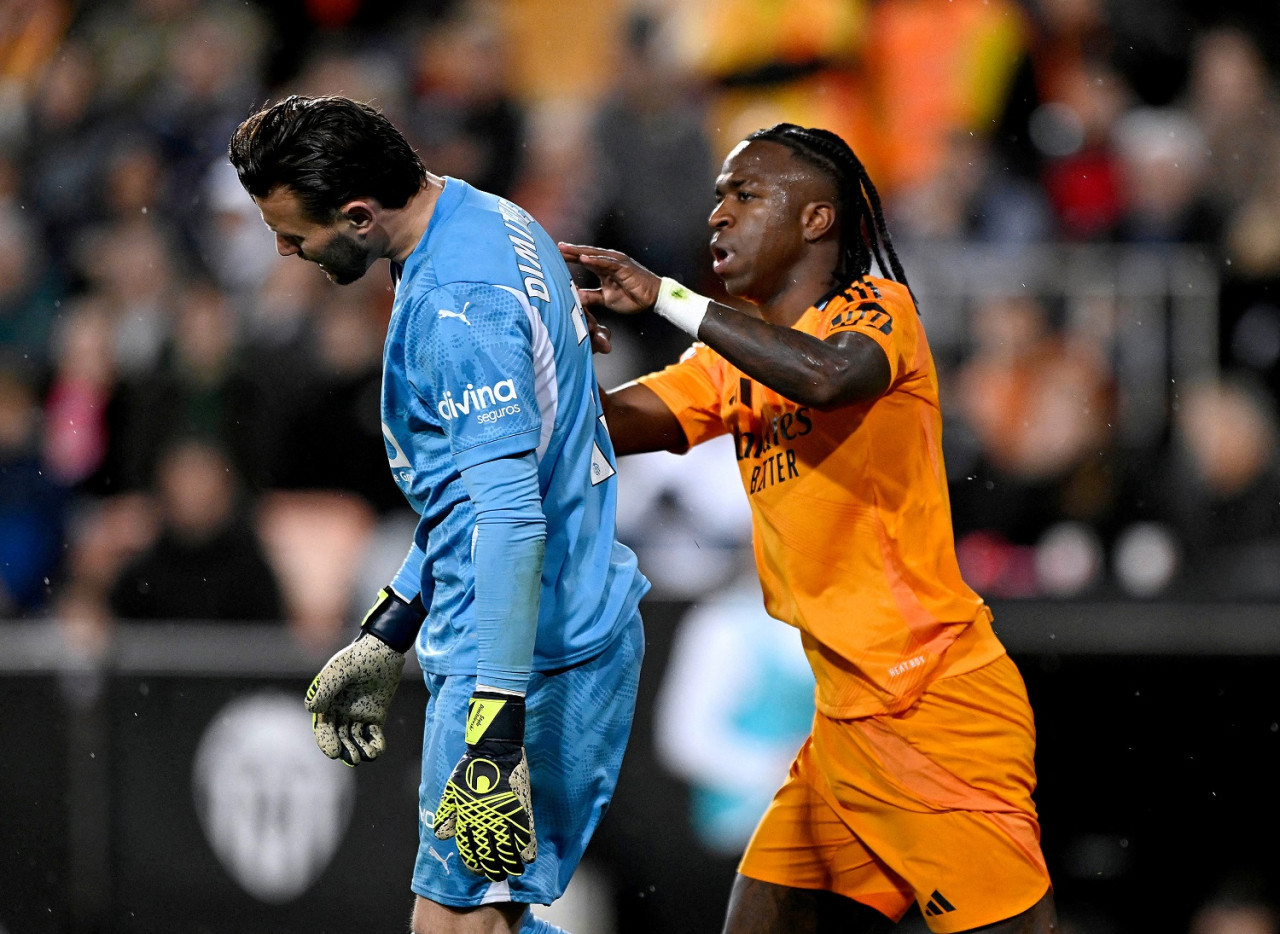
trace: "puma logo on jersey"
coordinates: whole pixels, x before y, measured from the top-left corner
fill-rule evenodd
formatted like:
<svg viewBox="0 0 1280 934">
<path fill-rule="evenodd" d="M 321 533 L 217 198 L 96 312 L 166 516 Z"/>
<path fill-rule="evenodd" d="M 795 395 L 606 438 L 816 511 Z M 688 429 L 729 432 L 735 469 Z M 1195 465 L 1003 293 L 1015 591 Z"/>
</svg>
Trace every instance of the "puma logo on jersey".
<svg viewBox="0 0 1280 934">
<path fill-rule="evenodd" d="M 438 317 L 443 318 L 454 318 L 459 319 L 468 326 L 472 324 L 466 316 L 466 310 L 469 306 L 469 302 L 463 306 L 462 312 L 455 312 L 444 309 L 438 309 Z"/>
</svg>

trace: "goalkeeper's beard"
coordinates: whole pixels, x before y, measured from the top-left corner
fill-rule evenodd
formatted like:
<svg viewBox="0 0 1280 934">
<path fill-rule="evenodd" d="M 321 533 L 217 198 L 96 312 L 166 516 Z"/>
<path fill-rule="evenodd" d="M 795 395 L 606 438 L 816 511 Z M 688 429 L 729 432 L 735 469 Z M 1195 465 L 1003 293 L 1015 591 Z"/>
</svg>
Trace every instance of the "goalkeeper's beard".
<svg viewBox="0 0 1280 934">
<path fill-rule="evenodd" d="M 372 263 L 365 246 L 360 241 L 345 234 L 338 234 L 320 253 L 303 257 L 320 265 L 330 280 L 339 285 L 351 284 L 362 277 Z"/>
</svg>

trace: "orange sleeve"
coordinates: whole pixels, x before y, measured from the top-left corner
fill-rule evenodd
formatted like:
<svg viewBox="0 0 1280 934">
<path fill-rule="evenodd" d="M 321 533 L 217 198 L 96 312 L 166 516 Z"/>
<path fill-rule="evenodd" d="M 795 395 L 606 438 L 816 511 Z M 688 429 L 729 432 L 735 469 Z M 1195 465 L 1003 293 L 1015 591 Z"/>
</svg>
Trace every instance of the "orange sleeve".
<svg viewBox="0 0 1280 934">
<path fill-rule="evenodd" d="M 681 357 L 679 362 L 655 373 L 640 378 L 636 381 L 654 391 L 675 416 L 683 429 L 690 447 L 728 432 L 721 413 L 722 392 L 725 375 L 725 363 L 721 357 L 704 344 L 696 343 Z"/>
<path fill-rule="evenodd" d="M 854 331 L 872 339 L 884 350 L 891 369 L 891 383 L 896 382 L 902 374 L 909 371 L 916 352 L 916 311 L 907 293 L 893 282 L 893 290 L 880 280 L 863 279 L 835 298 L 823 310 L 823 339 L 842 332 Z"/>
</svg>

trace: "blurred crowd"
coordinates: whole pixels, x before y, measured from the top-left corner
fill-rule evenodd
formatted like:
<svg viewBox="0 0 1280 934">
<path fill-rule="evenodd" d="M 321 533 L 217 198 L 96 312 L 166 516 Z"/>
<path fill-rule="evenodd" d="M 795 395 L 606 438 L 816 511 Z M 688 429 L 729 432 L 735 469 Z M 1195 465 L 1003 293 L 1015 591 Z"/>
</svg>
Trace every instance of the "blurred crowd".
<svg viewBox="0 0 1280 934">
<path fill-rule="evenodd" d="M 612 245 L 713 295 L 704 227 L 719 158 L 746 132 L 782 119 L 842 132 L 875 178 L 939 357 L 957 538 L 966 577 L 988 597 L 1258 599 L 1280 598 L 1280 297 L 1280 90 L 1275 12 L 1244 3 L 1107 3 L 1102 0 L 657 0 L 570 7 L 553 3 L 167 0 L 0 0 L 0 617 L 56 617 L 91 643 L 116 619 L 287 620 L 304 640 L 323 648 L 403 557 L 414 521 L 387 472 L 378 416 L 381 344 L 393 293 L 379 271 L 339 290 L 310 265 L 282 260 L 225 158 L 230 130 L 256 106 L 289 93 L 339 93 L 376 103 L 404 128 L 430 168 L 518 201 L 558 239 Z M 663 595 L 694 598 L 738 578 L 750 536 L 732 457 L 670 463 L 660 456 L 622 469 L 623 531 Z M 605 386 L 671 362 L 686 343 L 660 320 L 614 320 L 615 352 L 596 361 Z"/>
</svg>

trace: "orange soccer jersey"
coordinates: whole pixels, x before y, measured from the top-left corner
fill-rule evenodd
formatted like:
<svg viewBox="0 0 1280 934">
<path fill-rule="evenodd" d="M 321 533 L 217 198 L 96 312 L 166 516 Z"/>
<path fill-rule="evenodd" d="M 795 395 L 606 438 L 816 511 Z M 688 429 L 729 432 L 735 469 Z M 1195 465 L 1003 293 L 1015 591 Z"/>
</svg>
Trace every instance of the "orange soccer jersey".
<svg viewBox="0 0 1280 934">
<path fill-rule="evenodd" d="M 753 514 L 755 556 L 769 614 L 798 628 L 817 679 L 817 708 L 828 717 L 846 718 L 898 712 L 908 707 L 933 679 L 977 669 L 1005 652 L 992 631 L 990 610 L 961 578 L 955 556 L 948 495 L 940 445 L 941 429 L 937 376 L 927 341 L 908 289 L 898 283 L 867 276 L 807 310 L 794 327 L 821 339 L 847 329 L 867 335 L 883 348 L 891 369 L 890 389 L 873 401 L 824 412 L 792 402 L 741 372 L 708 347 L 698 344 L 678 363 L 641 379 L 676 415 L 691 446 L 729 431 L 734 436 L 741 475 Z"/>
</svg>

